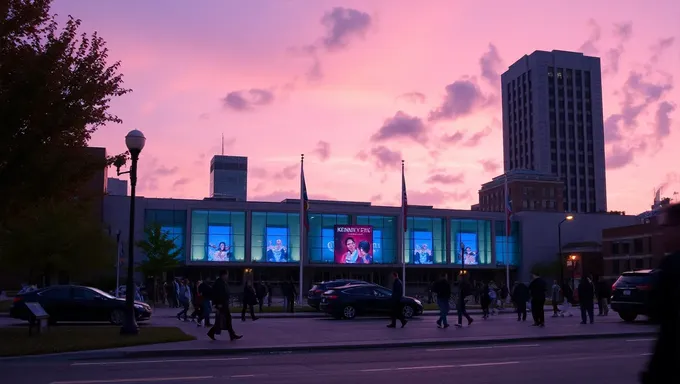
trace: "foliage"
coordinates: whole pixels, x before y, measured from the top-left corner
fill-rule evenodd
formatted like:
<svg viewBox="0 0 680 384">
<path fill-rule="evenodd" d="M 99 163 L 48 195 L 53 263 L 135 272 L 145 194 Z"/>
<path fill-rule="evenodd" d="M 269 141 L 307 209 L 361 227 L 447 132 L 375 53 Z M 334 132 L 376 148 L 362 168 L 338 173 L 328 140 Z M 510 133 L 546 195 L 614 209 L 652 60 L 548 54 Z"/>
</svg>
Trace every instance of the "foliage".
<svg viewBox="0 0 680 384">
<path fill-rule="evenodd" d="M 179 267 L 180 263 L 177 257 L 181 255 L 182 249 L 176 247 L 175 239 L 170 237 L 167 232 L 163 231 L 160 224 L 154 223 L 145 228 L 146 239 L 135 243 L 146 255 L 146 259 L 141 262 L 138 269 L 147 276 L 158 277 L 167 272 Z"/>
<path fill-rule="evenodd" d="M 53 275 L 61 271 L 68 271 L 71 278 L 87 278 L 93 273 L 115 264 L 116 254 L 116 243 L 105 231 L 88 202 L 73 199 L 59 201 L 43 200 L 23 210 L 21 216 L 7 223 L 0 254 L 0 265 L 18 274 L 23 274 L 29 277 L 44 273 Z"/>
<path fill-rule="evenodd" d="M 114 159 L 109 159 L 107 164 L 88 155 L 86 148 L 92 134 L 107 123 L 121 123 L 121 119 L 109 112 L 109 104 L 112 98 L 126 94 L 129 90 L 122 87 L 122 75 L 118 73 L 120 62 L 110 63 L 104 40 L 96 34 L 79 34 L 80 21 L 69 17 L 61 30 L 55 16 L 50 14 L 51 0 L 2 0 L 0 6 L 0 142 L 0 228 L 15 218 L 30 213 L 22 211 L 36 200 L 45 205 L 77 195 L 83 184 L 91 179 L 95 172 L 112 163 Z"/>
<path fill-rule="evenodd" d="M 553 277 L 558 278 L 560 274 L 561 265 L 559 260 L 555 260 L 551 262 L 546 262 L 538 263 L 534 264 L 531 269 L 531 273 L 533 273 L 545 278 Z"/>
</svg>

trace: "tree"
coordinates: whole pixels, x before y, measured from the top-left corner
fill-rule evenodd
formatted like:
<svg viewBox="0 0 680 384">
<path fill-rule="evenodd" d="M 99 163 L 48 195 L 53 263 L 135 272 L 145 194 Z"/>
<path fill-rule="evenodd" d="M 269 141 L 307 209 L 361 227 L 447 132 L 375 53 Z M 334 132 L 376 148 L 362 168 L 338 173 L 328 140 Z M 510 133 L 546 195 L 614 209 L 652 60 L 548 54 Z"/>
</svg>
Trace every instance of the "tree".
<svg viewBox="0 0 680 384">
<path fill-rule="evenodd" d="M 531 269 L 531 273 L 535 273 L 540 276 L 544 278 L 559 278 L 560 271 L 561 265 L 561 260 L 553 260 L 555 261 L 543 262 L 539 262 L 533 265 Z"/>
<path fill-rule="evenodd" d="M 60 272 L 68 272 L 69 278 L 86 279 L 108 267 L 112 270 L 116 259 L 116 244 L 104 229 L 99 221 L 91 212 L 89 203 L 73 199 L 58 202 L 44 201 L 23 210 L 22 216 L 8 223 L 0 257 L 0 265 L 34 283 L 37 276 L 42 275 L 48 279 L 47 284 Z"/>
<path fill-rule="evenodd" d="M 142 250 L 146 254 L 146 259 L 141 262 L 138 268 L 145 276 L 152 276 L 155 285 L 157 278 L 162 277 L 168 272 L 177 268 L 181 265 L 178 258 L 181 254 L 183 249 L 176 247 L 175 238 L 170 237 L 168 233 L 162 230 L 160 224 L 154 223 L 145 228 L 146 239 L 137 242 L 136 246 Z M 154 293 L 154 302 L 158 296 Z M 158 291 L 155 286 L 154 292 Z"/>
<path fill-rule="evenodd" d="M 95 160 L 86 153 L 87 144 L 94 132 L 109 123 L 122 123 L 121 119 L 109 112 L 109 103 L 112 98 L 126 94 L 129 90 L 122 87 L 122 75 L 118 73 L 120 62 L 110 63 L 104 40 L 96 34 L 78 34 L 80 20 L 69 18 L 61 30 L 54 15 L 50 15 L 51 0 L 2 0 L 0 4 L 0 144 L 0 229 L 14 218 L 24 215 L 24 209 L 37 201 L 59 201 L 77 195 L 83 184 L 91 179 L 94 173 L 108 165 Z"/>
</svg>

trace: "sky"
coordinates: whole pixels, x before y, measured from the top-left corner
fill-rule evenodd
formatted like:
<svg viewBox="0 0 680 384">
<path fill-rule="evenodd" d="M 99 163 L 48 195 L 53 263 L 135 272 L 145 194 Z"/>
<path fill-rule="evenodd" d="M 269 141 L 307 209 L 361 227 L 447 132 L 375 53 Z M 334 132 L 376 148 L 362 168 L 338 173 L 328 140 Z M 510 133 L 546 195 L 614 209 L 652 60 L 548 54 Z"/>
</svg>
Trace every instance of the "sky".
<svg viewBox="0 0 680 384">
<path fill-rule="evenodd" d="M 109 154 L 125 152 L 124 137 L 132 128 L 143 131 L 148 141 L 140 157 L 138 193 L 146 197 L 199 198 L 209 196 L 209 163 L 212 156 L 220 153 L 223 134 L 225 154 L 249 157 L 248 200 L 273 201 L 299 197 L 300 154 L 305 154 L 305 175 L 309 198 L 370 202 L 382 205 L 400 205 L 402 158 L 405 162 L 409 203 L 464 210 L 477 202 L 479 186 L 502 173 L 502 116 L 499 102 L 500 74 L 524 55 L 537 50 L 568 50 L 601 57 L 607 164 L 608 209 L 637 213 L 650 209 L 655 188 L 662 188 L 662 195 L 673 198 L 680 185 L 677 151 L 680 146 L 680 91 L 677 87 L 680 63 L 680 8 L 674 0 L 657 0 L 652 7 L 633 0 L 572 1 L 566 2 L 523 0 L 505 2 L 494 0 L 430 0 L 424 3 L 406 0 L 338 1 L 314 0 L 204 0 L 193 2 L 174 0 L 56 0 L 52 10 L 62 19 L 69 15 L 82 20 L 81 32 L 96 32 L 106 40 L 111 62 L 120 60 L 125 85 L 134 91 L 111 101 L 111 111 L 124 121 L 103 127 L 93 135 L 90 145 L 106 147 Z"/>
</svg>

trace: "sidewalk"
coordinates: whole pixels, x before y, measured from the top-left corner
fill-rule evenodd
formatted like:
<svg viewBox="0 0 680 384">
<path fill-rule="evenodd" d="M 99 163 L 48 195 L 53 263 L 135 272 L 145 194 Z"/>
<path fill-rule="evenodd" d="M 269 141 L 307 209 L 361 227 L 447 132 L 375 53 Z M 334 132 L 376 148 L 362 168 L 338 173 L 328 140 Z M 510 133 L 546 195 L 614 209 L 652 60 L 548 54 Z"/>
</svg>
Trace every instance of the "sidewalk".
<svg viewBox="0 0 680 384">
<path fill-rule="evenodd" d="M 283 353 L 375 348 L 422 347 L 449 345 L 495 345 L 503 343 L 612 338 L 627 338 L 631 339 L 650 338 L 656 336 L 656 327 L 642 323 L 628 324 L 611 315 L 607 317 L 597 317 L 595 324 L 581 325 L 579 316 L 567 318 L 546 318 L 546 328 L 531 327 L 531 322 L 517 322 L 513 316 L 497 316 L 485 321 L 475 315 L 473 325 L 468 327 L 443 329 L 436 328 L 433 318 L 424 318 L 411 320 L 404 329 L 389 329 L 385 327 L 388 320 L 359 319 L 351 321 L 309 318 L 301 319 L 265 319 L 242 322 L 238 318 L 234 319 L 234 329 L 245 338 L 231 343 L 225 333 L 216 341 L 209 340 L 205 334 L 208 330 L 193 323 L 180 322 L 175 319 L 159 317 L 152 319 L 151 325 L 178 326 L 188 334 L 196 336 L 197 340 L 193 341 L 131 347 L 108 350 L 46 356 L 50 358 L 64 358 L 71 360 L 169 357 L 169 358 L 261 353 Z"/>
</svg>

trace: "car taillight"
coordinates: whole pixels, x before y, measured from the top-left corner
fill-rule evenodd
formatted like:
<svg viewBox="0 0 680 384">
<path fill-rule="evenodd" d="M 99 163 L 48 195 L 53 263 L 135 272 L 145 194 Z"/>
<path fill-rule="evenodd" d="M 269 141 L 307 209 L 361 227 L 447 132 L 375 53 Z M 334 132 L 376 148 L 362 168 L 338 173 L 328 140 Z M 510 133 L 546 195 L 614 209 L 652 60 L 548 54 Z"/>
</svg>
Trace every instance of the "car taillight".
<svg viewBox="0 0 680 384">
<path fill-rule="evenodd" d="M 313 291 L 315 292 L 313 293 L 318 294 L 322 293 L 325 291 L 321 290 L 318 289 Z"/>
<path fill-rule="evenodd" d="M 23 300 L 21 299 L 23 298 L 15 296 L 13 300 L 13 303 L 17 303 Z"/>
<path fill-rule="evenodd" d="M 326 295 L 325 297 L 329 300 L 334 300 L 338 298 L 338 296 L 336 295 Z"/>
<path fill-rule="evenodd" d="M 638 285 L 635 287 L 639 290 L 651 290 L 652 288 L 652 286 L 647 284 L 648 285 Z"/>
<path fill-rule="evenodd" d="M 612 291 L 615 291 L 616 289 L 616 284 L 613 284 L 611 288 Z"/>
</svg>

